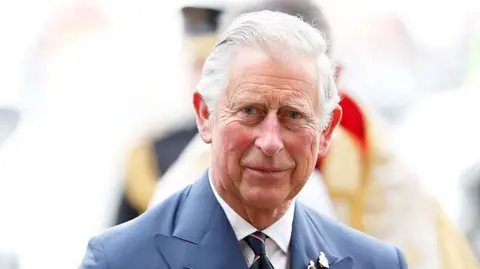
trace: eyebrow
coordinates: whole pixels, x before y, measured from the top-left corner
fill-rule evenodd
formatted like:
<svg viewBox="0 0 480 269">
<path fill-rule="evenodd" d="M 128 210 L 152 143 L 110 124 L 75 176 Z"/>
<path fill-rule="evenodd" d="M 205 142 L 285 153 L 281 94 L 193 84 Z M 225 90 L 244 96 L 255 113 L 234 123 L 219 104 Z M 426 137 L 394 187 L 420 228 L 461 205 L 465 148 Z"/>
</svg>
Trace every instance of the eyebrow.
<svg viewBox="0 0 480 269">
<path fill-rule="evenodd" d="M 314 114 L 314 111 L 308 112 L 310 110 L 304 108 L 310 106 L 305 102 L 297 102 L 290 100 L 281 100 L 279 106 L 279 108 L 285 108 L 285 107 L 293 109 L 305 114 L 312 115 Z M 268 102 L 264 102 L 253 100 L 250 98 L 248 99 L 235 100 L 231 103 L 231 107 L 236 108 L 247 106 L 268 107 L 269 107 Z"/>
</svg>

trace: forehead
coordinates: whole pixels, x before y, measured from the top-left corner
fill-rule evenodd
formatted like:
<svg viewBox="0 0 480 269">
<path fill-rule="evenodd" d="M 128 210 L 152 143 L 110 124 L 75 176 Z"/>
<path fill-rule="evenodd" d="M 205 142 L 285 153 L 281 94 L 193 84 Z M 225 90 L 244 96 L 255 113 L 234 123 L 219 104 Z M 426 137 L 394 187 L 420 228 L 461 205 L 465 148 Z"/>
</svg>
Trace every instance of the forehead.
<svg viewBox="0 0 480 269">
<path fill-rule="evenodd" d="M 298 57 L 294 59 L 288 59 L 280 62 L 273 59 L 258 49 L 246 48 L 238 51 L 232 60 L 228 87 L 227 96 L 232 101 L 241 100 L 255 97 L 281 101 L 304 103 L 313 107 L 317 104 L 317 75 L 315 66 L 313 62 L 305 57 Z"/>
</svg>

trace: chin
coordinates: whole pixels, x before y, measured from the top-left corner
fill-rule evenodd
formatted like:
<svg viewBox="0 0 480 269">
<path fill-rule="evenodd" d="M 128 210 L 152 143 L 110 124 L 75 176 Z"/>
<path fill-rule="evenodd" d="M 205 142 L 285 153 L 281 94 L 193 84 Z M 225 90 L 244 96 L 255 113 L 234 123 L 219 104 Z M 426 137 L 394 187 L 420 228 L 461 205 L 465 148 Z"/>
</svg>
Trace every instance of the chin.
<svg viewBox="0 0 480 269">
<path fill-rule="evenodd" d="M 263 209 L 275 209 L 284 205 L 286 200 L 284 196 L 274 195 L 270 194 L 270 195 L 263 193 L 254 193 L 256 194 L 244 195 L 245 203 L 251 207 Z"/>
</svg>

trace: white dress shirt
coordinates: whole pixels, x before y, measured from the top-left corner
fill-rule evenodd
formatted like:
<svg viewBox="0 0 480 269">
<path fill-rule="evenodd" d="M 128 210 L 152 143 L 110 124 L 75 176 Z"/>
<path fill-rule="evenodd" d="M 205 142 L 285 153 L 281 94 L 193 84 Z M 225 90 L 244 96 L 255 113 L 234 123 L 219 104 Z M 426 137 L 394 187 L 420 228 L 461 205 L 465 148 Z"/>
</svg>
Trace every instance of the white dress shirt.
<svg viewBox="0 0 480 269">
<path fill-rule="evenodd" d="M 294 215 L 294 200 L 292 204 L 284 215 L 275 223 L 261 231 L 268 236 L 265 242 L 265 248 L 267 257 L 276 269 L 288 269 L 290 257 L 289 252 L 289 248 L 292 230 Z M 220 197 L 212 183 L 209 169 L 209 180 L 214 194 L 217 200 L 223 209 L 234 231 L 239 244 L 248 266 L 252 264 L 254 257 L 254 253 L 244 239 L 247 236 L 257 231 L 258 230 L 245 220 L 239 215 Z"/>
</svg>

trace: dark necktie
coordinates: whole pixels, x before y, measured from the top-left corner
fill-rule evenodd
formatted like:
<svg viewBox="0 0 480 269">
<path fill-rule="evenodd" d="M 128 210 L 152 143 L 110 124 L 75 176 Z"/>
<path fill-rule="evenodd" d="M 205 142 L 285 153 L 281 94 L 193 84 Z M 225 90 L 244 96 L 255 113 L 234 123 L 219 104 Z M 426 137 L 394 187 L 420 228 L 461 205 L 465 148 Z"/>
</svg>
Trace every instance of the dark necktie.
<svg viewBox="0 0 480 269">
<path fill-rule="evenodd" d="M 265 248 L 265 240 L 267 236 L 263 233 L 258 231 L 254 233 L 253 233 L 245 238 L 246 241 L 250 247 L 253 251 L 255 255 L 252 265 L 248 268 L 253 269 L 274 269 L 273 265 L 270 262 L 266 255 Z"/>
</svg>

